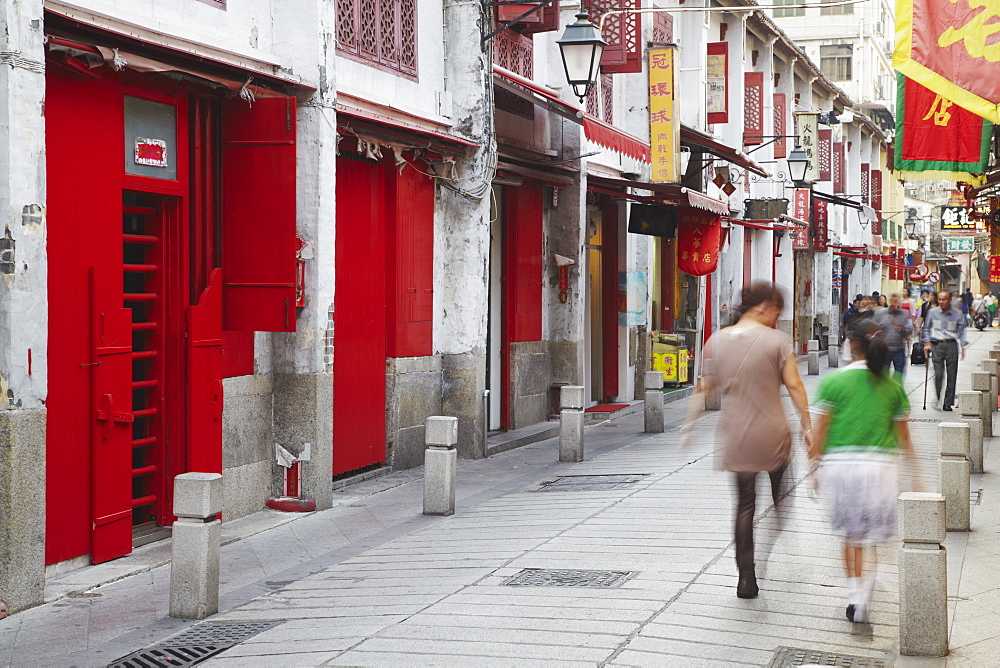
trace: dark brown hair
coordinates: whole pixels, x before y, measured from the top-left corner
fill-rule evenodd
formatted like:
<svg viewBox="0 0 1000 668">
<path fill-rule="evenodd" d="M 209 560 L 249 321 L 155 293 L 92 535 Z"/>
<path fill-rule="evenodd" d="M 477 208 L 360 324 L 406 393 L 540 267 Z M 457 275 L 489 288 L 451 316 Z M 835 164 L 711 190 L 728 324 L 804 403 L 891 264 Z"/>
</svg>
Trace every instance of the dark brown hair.
<svg viewBox="0 0 1000 668">
<path fill-rule="evenodd" d="M 747 311 L 761 304 L 768 303 L 772 304 L 779 309 L 784 309 L 784 297 L 782 292 L 775 283 L 768 281 L 753 281 L 749 287 L 743 288 L 741 295 L 741 303 L 733 312 L 733 323 L 737 322 Z"/>
<path fill-rule="evenodd" d="M 849 328 L 848 335 L 852 346 L 858 345 L 866 358 L 867 369 L 879 380 L 884 377 L 889 355 L 887 344 L 880 325 L 870 319 L 866 319 Z"/>
</svg>

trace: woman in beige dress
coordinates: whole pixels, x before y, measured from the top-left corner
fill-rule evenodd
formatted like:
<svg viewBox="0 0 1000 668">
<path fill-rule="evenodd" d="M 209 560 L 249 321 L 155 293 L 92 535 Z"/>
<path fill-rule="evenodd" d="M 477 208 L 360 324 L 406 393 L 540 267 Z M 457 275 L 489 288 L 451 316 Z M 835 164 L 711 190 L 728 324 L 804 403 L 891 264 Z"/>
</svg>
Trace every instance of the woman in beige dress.
<svg viewBox="0 0 1000 668">
<path fill-rule="evenodd" d="M 784 300 L 782 293 L 773 283 L 759 281 L 744 289 L 736 323 L 713 334 L 706 344 L 703 355 L 703 375 L 692 405 L 703 406 L 703 396 L 717 387 L 722 391 L 723 399 L 719 432 L 724 443 L 720 467 L 735 474 L 738 496 L 735 526 L 736 559 L 739 573 L 737 597 L 754 598 L 758 593 L 754 561 L 753 520 L 756 502 L 756 480 L 759 472 L 768 472 L 773 501 L 778 504 L 781 480 L 790 459 L 791 436 L 780 394 L 780 385 L 784 384 L 799 415 L 807 442 L 811 441 L 811 426 L 806 392 L 799 373 L 792 343 L 788 335 L 774 328 L 783 310 Z"/>
</svg>

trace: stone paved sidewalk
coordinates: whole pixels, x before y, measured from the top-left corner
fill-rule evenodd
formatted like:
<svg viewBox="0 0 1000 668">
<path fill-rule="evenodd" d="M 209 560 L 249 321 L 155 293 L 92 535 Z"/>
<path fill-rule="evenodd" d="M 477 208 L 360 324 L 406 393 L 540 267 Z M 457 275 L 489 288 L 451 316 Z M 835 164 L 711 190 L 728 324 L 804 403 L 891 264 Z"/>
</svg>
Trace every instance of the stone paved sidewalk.
<svg viewBox="0 0 1000 668">
<path fill-rule="evenodd" d="M 733 493 L 728 475 L 714 471 L 716 413 L 705 414 L 690 450 L 680 453 L 678 442 L 685 401 L 667 405 L 668 430 L 663 435 L 642 435 L 641 413 L 588 428 L 586 462 L 558 465 L 555 439 L 459 466 L 459 511 L 451 518 L 422 517 L 420 470 L 403 472 L 338 491 L 338 507 L 282 525 L 223 547 L 223 611 L 211 620 L 287 620 L 206 662 L 214 666 L 413 665 L 667 665 L 690 666 L 767 665 L 778 647 L 796 647 L 888 659 L 907 666 L 1000 665 L 1000 573 L 995 567 L 1000 545 L 1000 454 L 987 449 L 986 474 L 974 476 L 972 489 L 983 490 L 970 533 L 948 538 L 952 654 L 947 659 L 917 660 L 897 657 L 895 545 L 883 548 L 871 624 L 855 625 L 845 619 L 839 539 L 831 533 L 822 503 L 811 496 L 801 444 L 797 444 L 788 497 L 779 514 L 759 496 L 756 534 L 761 597 L 746 602 L 735 597 L 736 577 L 731 538 Z M 170 566 L 163 566 L 0 621 L 0 665 L 102 665 L 191 626 L 191 622 L 165 618 Z M 921 472 L 907 475 L 904 484 L 936 488 L 936 421 L 956 415 L 922 408 L 923 367 L 915 367 L 905 381 L 914 406 L 912 426 L 920 453 Z M 527 568 L 630 571 L 633 575 L 617 588 L 508 586 L 505 581 Z M 540 491 L 541 484 L 558 476 L 641 474 L 636 482 L 612 490 Z M 960 369 L 959 390 L 970 387 L 970 373 L 998 335 L 972 333 L 973 348 Z M 806 377 L 812 394 L 819 378 Z"/>
</svg>

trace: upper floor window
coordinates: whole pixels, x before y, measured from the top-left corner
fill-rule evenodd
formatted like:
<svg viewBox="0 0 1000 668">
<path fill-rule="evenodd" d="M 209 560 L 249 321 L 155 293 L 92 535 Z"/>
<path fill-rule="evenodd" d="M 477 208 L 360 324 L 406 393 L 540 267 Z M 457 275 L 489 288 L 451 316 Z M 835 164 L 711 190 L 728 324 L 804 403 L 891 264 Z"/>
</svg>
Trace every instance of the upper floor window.
<svg viewBox="0 0 1000 668">
<path fill-rule="evenodd" d="M 820 65 L 822 72 L 834 81 L 849 81 L 853 80 L 852 71 L 852 46 L 848 44 L 840 44 L 820 46 Z"/>
<path fill-rule="evenodd" d="M 397 72 L 409 78 L 417 80 L 417 21 L 416 10 L 417 0 L 337 0 L 337 48 L 341 54 L 377 67 Z"/>
<path fill-rule="evenodd" d="M 854 14 L 854 5 L 840 5 L 833 7 L 821 7 L 821 15 L 835 15 Z M 833 2 L 836 0 L 821 0 L 821 3 L 828 3 Z"/>
<path fill-rule="evenodd" d="M 805 16 L 805 8 L 798 8 L 796 9 L 774 9 L 773 17 L 777 18 L 797 16 Z M 800 0 L 775 0 L 774 4 L 779 5 L 788 5 L 801 4 Z"/>
</svg>

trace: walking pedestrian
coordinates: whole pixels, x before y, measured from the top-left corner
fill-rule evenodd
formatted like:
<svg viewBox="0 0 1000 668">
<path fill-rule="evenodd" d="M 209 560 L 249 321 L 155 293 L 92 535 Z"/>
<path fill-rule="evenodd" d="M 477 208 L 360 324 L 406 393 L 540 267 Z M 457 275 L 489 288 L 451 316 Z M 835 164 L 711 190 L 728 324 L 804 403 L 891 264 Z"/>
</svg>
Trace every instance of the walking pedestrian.
<svg viewBox="0 0 1000 668">
<path fill-rule="evenodd" d="M 925 319 L 921 333 L 921 339 L 924 343 L 925 353 L 933 359 L 935 374 L 935 386 L 939 409 L 952 412 L 955 400 L 955 390 L 959 358 L 964 359 L 967 344 L 965 316 L 957 309 L 952 307 L 952 294 L 946 290 L 937 294 L 938 306 L 930 309 Z M 944 395 L 942 395 L 942 383 L 946 381 Z"/>
<path fill-rule="evenodd" d="M 714 388 L 720 388 L 724 397 L 719 430 L 725 444 L 719 467 L 734 474 L 738 497 L 735 522 L 736 559 L 739 574 L 737 597 L 753 598 L 759 595 L 755 572 L 753 526 L 756 501 L 756 481 L 759 473 L 766 472 L 770 480 L 772 501 L 777 505 L 780 499 L 781 481 L 790 459 L 792 438 L 780 396 L 780 385 L 784 384 L 798 413 L 807 442 L 811 441 L 811 423 L 806 392 L 800 377 L 792 343 L 788 335 L 774 328 L 784 307 L 784 296 L 772 282 L 757 281 L 744 289 L 736 323 L 717 332 L 707 341 L 703 354 L 703 375 L 684 432 L 689 431 L 702 405 L 699 400 Z"/>
<path fill-rule="evenodd" d="M 874 319 L 883 331 L 885 342 L 888 348 L 887 367 L 891 366 L 900 377 L 905 373 L 907 357 L 907 342 L 913 331 L 912 323 L 908 313 L 901 308 L 901 296 L 897 293 L 892 293 L 888 300 L 888 307 L 877 311 Z"/>
<path fill-rule="evenodd" d="M 988 311 L 989 322 L 989 326 L 993 327 L 993 320 L 995 316 L 997 307 L 997 297 L 990 292 L 984 296 L 984 303 Z"/>
<path fill-rule="evenodd" d="M 844 536 L 843 556 L 847 580 L 848 602 L 845 615 L 851 622 L 867 622 L 874 588 L 877 557 L 876 546 L 891 541 L 896 533 L 896 508 L 898 493 L 898 455 L 900 450 L 912 457 L 913 451 L 908 425 L 909 402 L 901 384 L 893 380 L 887 371 L 888 347 L 877 322 L 868 321 L 853 329 L 850 341 L 854 361 L 842 370 L 823 379 L 812 411 L 817 415 L 816 432 L 809 453 L 814 472 L 821 462 L 821 468 L 814 482 L 831 506 L 833 527 Z M 872 567 L 864 573 L 865 548 L 873 548 L 871 554 Z"/>
</svg>

